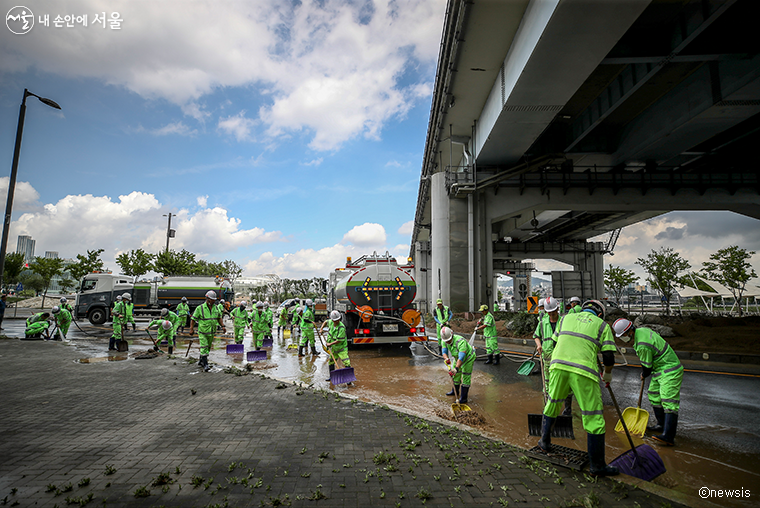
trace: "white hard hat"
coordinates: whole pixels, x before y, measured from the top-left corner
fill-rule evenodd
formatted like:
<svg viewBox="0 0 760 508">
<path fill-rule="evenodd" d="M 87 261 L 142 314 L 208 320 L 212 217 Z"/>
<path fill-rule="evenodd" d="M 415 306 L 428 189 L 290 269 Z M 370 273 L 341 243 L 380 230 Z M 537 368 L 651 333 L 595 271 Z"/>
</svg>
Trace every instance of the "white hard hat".
<svg viewBox="0 0 760 508">
<path fill-rule="evenodd" d="M 220 299 L 220 303 L 223 303 L 221 304 L 225 303 L 225 300 L 224 299 Z"/>
<path fill-rule="evenodd" d="M 122 299 L 122 295 L 117 295 L 116 299 L 117 301 L 121 301 Z"/>
<path fill-rule="evenodd" d="M 65 303 L 67 302 L 67 298 L 65 297 L 61 297 L 60 301 L 61 303 Z"/>
<path fill-rule="evenodd" d="M 546 299 L 542 298 L 540 300 L 539 298 L 538 305 L 540 307 L 545 307 L 545 300 Z"/>
<path fill-rule="evenodd" d="M 627 319 L 623 318 L 619 318 L 614 322 L 612 327 L 616 337 L 620 339 L 625 342 L 630 342 L 630 337 L 626 336 L 623 336 L 633 325 L 631 321 Z"/>
<path fill-rule="evenodd" d="M 256 308 L 263 308 L 264 306 L 263 302 L 257 302 L 256 304 Z"/>
<path fill-rule="evenodd" d="M 313 305 L 313 301 L 311 299 L 307 299 L 305 303 L 306 303 L 307 306 L 311 306 Z"/>
<path fill-rule="evenodd" d="M 572 297 L 569 299 L 570 303 L 576 302 L 580 304 L 581 302 L 580 298 L 576 296 Z"/>
<path fill-rule="evenodd" d="M 216 300 L 217 298 L 215 291 L 211 290 L 205 294 L 205 298 L 207 299 Z"/>
<path fill-rule="evenodd" d="M 122 295 L 124 299 L 131 300 L 131 294 L 126 292 Z"/>
<path fill-rule="evenodd" d="M 169 311 L 167 308 L 162 308 L 160 314 L 161 316 L 165 316 L 168 315 Z"/>
<path fill-rule="evenodd" d="M 162 324 L 162 326 L 164 330 L 168 330 L 172 328 L 172 326 L 173 326 L 171 322 L 167 320 L 165 320 Z"/>
<path fill-rule="evenodd" d="M 239 307 L 245 308 L 247 305 L 246 301 L 241 301 L 239 305 L 241 306 Z"/>
<path fill-rule="evenodd" d="M 453 332 L 451 328 L 445 326 L 441 328 L 441 337 L 444 342 L 449 343 L 452 341 L 453 337 Z"/>
<path fill-rule="evenodd" d="M 544 301 L 544 310 L 547 312 L 551 312 L 555 311 L 559 308 L 559 304 L 558 300 L 552 297 L 547 297 Z"/>
<path fill-rule="evenodd" d="M 333 310 L 330 314 L 330 319 L 334 321 L 337 320 L 341 319 L 341 315 L 339 311 L 337 310 Z"/>
<path fill-rule="evenodd" d="M 187 302 L 187 298 L 183 296 L 181 299 L 182 302 Z"/>
<path fill-rule="evenodd" d="M 599 318 L 604 319 L 605 313 L 605 306 L 601 301 L 597 300 L 589 300 L 584 302 L 582 306 L 583 310 L 589 309 L 593 311 Z"/>
<path fill-rule="evenodd" d="M 55 306 L 51 308 L 53 314 L 55 314 L 59 312 L 60 310 L 61 309 L 57 306 Z"/>
</svg>

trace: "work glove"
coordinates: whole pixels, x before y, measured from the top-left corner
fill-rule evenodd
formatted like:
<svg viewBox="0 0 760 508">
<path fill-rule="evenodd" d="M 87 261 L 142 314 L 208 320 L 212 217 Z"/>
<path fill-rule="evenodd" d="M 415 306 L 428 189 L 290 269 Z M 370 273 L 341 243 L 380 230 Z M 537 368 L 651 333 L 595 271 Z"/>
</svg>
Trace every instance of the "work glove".
<svg viewBox="0 0 760 508">
<path fill-rule="evenodd" d="M 612 379 L 612 372 L 607 372 L 605 371 L 602 376 L 604 382 L 608 384 L 611 383 Z"/>
<path fill-rule="evenodd" d="M 446 358 L 445 357 L 444 361 L 446 365 L 450 365 L 451 363 L 450 359 Z"/>
<path fill-rule="evenodd" d="M 453 365 L 449 371 L 449 375 L 452 377 L 454 377 L 456 375 L 457 371 L 456 367 L 453 367 Z"/>
</svg>

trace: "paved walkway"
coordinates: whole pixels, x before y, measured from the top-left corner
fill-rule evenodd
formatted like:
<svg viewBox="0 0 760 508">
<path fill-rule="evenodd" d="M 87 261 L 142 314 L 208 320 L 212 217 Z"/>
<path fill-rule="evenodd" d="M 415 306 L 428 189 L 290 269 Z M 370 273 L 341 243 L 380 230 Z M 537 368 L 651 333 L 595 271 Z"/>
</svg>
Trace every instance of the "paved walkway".
<svg viewBox="0 0 760 508">
<path fill-rule="evenodd" d="M 581 474 L 528 459 L 520 450 L 449 425 L 424 420 L 385 408 L 279 382 L 256 373 L 242 376 L 219 373 L 200 373 L 198 368 L 178 357 L 81 364 L 75 349 L 61 342 L 0 340 L 0 385 L 4 389 L 0 427 L 0 503 L 6 495 L 8 507 L 84 505 L 91 498 L 90 506 L 249 506 L 272 505 L 349 507 L 364 506 L 627 506 L 658 507 L 677 504 L 655 495 L 608 479 L 594 480 Z"/>
</svg>

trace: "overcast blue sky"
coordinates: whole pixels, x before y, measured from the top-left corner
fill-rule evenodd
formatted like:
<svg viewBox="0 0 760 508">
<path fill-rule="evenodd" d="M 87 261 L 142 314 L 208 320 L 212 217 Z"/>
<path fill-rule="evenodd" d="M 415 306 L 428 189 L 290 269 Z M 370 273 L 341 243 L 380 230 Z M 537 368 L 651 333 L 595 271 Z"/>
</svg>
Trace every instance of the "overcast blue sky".
<svg viewBox="0 0 760 508">
<path fill-rule="evenodd" d="M 0 166 L 10 171 L 18 111 L 24 88 L 58 102 L 64 110 L 59 112 L 29 98 L 9 247 L 13 252 L 19 233 L 36 239 L 38 256 L 51 249 L 66 258 L 100 247 L 107 265 L 117 271 L 114 259 L 119 253 L 139 248 L 155 253 L 165 246 L 166 214 L 175 213 L 173 249 L 186 248 L 211 261 L 234 259 L 250 275 L 273 273 L 292 278 L 325 276 L 348 257 L 375 251 L 407 256 L 445 6 L 445 0 L 281 2 L 255 1 L 176 1 L 34 0 L 23 4 L 34 13 L 35 25 L 24 36 L 0 29 Z M 672 214 L 624 229 L 611 263 L 637 270 L 635 259 L 662 245 L 673 246 L 698 267 L 715 249 L 736 243 L 758 251 L 760 244 L 757 221 L 726 212 Z M 58 16 L 74 15 L 73 26 L 54 26 Z M 115 12 L 122 21 L 117 31 L 109 23 Z M 0 178 L 0 195 L 5 196 L 8 176 Z M 539 261 L 539 269 L 552 269 L 557 263 Z M 95 14 L 107 16 L 106 26 L 95 22 Z M 2 1 L 4 13 L 19 3 Z"/>
</svg>

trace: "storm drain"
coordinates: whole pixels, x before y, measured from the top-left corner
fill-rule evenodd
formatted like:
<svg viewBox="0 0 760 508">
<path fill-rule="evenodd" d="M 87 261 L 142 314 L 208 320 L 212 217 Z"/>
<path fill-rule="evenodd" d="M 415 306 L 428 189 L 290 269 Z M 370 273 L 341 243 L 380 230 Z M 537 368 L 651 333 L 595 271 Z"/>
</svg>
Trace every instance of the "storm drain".
<svg viewBox="0 0 760 508">
<path fill-rule="evenodd" d="M 586 451 L 566 447 L 554 444 L 552 444 L 552 451 L 548 454 L 542 451 L 540 447 L 536 446 L 527 451 L 527 454 L 536 459 L 552 463 L 552 464 L 576 470 L 581 470 L 588 464 L 588 455 Z"/>
</svg>

